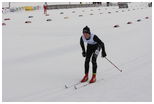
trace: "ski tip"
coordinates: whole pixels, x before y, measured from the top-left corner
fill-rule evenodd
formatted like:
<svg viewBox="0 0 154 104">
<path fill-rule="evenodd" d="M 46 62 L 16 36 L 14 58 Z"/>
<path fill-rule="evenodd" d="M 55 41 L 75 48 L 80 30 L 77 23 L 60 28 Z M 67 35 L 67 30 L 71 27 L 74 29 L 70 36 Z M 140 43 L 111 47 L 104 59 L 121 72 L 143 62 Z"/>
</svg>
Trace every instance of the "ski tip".
<svg viewBox="0 0 154 104">
<path fill-rule="evenodd" d="M 74 87 L 75 91 L 77 88 L 75 85 Z"/>
<path fill-rule="evenodd" d="M 66 86 L 65 84 L 65 88 L 68 88 L 67 84 Z"/>
</svg>

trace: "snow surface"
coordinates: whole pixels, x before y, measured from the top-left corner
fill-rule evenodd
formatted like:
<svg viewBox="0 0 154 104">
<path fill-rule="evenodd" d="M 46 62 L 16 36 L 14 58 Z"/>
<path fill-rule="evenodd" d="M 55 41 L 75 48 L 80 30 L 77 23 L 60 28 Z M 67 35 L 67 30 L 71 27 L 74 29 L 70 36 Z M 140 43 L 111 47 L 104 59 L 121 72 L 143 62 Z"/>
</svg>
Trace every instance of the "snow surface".
<svg viewBox="0 0 154 104">
<path fill-rule="evenodd" d="M 131 10 L 125 9 L 118 9 L 118 7 L 106 7 L 84 8 L 65 9 L 53 10 L 48 11 L 49 16 L 45 16 L 42 10 L 37 11 L 8 13 L 2 15 L 2 21 L 7 25 L 2 27 L 2 72 L 2 89 L 3 93 L 2 97 L 4 102 L 23 101 L 39 101 L 43 102 L 52 101 L 87 101 L 124 102 L 152 102 L 152 8 L 137 3 L 128 8 Z M 114 62 L 123 72 L 121 73 L 106 60 L 101 58 L 99 54 L 98 61 L 97 82 L 83 88 L 76 90 L 72 88 L 68 89 L 65 89 L 65 84 L 68 85 L 80 81 L 84 74 L 84 59 L 81 54 L 81 48 L 79 42 L 83 27 L 87 25 L 91 28 L 92 33 L 96 34 L 105 44 L 107 54 L 107 58 Z M 26 19 L 33 22 L 29 24 L 25 24 Z M 113 28 L 114 24 L 118 24 L 120 28 Z M 4 18 L 9 18 L 12 20 L 4 21 Z M 46 19 L 53 19 L 47 23 Z M 131 20 L 132 24 L 125 24 Z M 90 67 L 90 79 L 92 72 Z M 32 18 L 28 18 L 28 16 L 35 16 Z M 138 18 L 142 21 L 137 22 Z M 64 17 L 69 17 L 68 19 L 64 19 Z M 75 14 L 71 12 L 75 10 Z M 111 15 L 107 13 L 111 11 Z M 145 19 L 148 15 L 149 19 Z M 64 15 L 59 13 L 64 12 Z M 84 16 L 79 17 L 80 14 Z M 98 80 L 103 79 L 102 82 Z M 120 11 L 117 13 L 114 11 Z M 95 15 L 90 15 L 92 13 Z"/>
</svg>

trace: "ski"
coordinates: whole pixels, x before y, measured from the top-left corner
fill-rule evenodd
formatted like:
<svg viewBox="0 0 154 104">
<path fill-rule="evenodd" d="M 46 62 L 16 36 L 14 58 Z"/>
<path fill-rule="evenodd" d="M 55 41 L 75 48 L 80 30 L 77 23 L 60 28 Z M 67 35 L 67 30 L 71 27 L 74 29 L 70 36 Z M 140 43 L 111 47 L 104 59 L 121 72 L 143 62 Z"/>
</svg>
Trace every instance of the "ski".
<svg viewBox="0 0 154 104">
<path fill-rule="evenodd" d="M 97 81 L 93 83 L 85 82 L 78 82 L 73 84 L 67 85 L 69 84 L 65 84 L 65 89 L 71 88 L 74 87 L 74 89 L 77 89 L 85 87 L 89 85 L 97 83 L 103 80 L 104 79 L 101 79 L 97 80 Z"/>
<path fill-rule="evenodd" d="M 75 91 L 76 90 L 80 88 L 88 86 L 88 85 L 92 83 L 85 83 L 80 86 L 76 85 L 74 87 Z"/>
<path fill-rule="evenodd" d="M 78 82 L 73 84 L 67 85 L 65 83 L 65 88 L 67 89 L 77 85 L 81 84 L 81 82 Z"/>
<path fill-rule="evenodd" d="M 100 79 L 96 81 L 97 82 L 91 83 L 87 82 L 82 84 L 83 85 L 74 85 L 74 89 L 76 90 L 82 88 L 83 88 L 92 84 L 95 84 L 103 80 L 104 79 Z"/>
</svg>

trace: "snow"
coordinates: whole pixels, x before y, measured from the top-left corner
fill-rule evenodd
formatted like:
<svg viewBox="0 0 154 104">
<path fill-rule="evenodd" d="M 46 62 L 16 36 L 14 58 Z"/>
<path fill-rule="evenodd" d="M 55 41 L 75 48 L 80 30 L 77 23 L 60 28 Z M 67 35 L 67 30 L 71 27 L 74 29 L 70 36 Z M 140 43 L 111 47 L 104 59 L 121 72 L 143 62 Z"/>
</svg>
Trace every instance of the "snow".
<svg viewBox="0 0 154 104">
<path fill-rule="evenodd" d="M 139 3 L 132 3 L 129 12 L 128 9 L 118 9 L 118 7 L 105 7 L 83 8 L 61 9 L 48 11 L 49 16 L 45 16 L 42 10 L 27 12 L 18 12 L 3 14 L 2 17 L 2 21 L 7 25 L 2 27 L 2 75 L 2 89 L 3 93 L 2 97 L 4 102 L 35 101 L 47 102 L 54 101 L 87 101 L 116 102 L 152 102 L 152 10 L 153 9 Z M 105 59 L 99 56 L 97 60 L 98 64 L 97 75 L 97 82 L 88 86 L 75 90 L 73 88 L 65 89 L 65 84 L 71 84 L 80 81 L 84 74 L 84 59 L 81 54 L 81 50 L 79 42 L 83 27 L 87 25 L 91 28 L 92 33 L 96 34 L 105 44 L 107 55 L 107 57 L 120 68 L 124 72 L 120 72 Z M 24 23 L 28 20 L 33 22 L 29 24 Z M 117 24 L 121 27 L 116 28 L 112 27 Z M 9 18 L 12 20 L 4 21 L 4 18 Z M 50 22 L 46 21 L 48 19 L 53 19 Z M 127 24 L 130 20 L 133 24 Z M 90 67 L 90 79 L 92 72 Z M 35 16 L 32 18 L 28 18 L 28 16 Z M 142 21 L 137 22 L 138 18 Z M 69 17 L 68 19 L 64 19 L 64 17 Z M 75 14 L 71 12 L 75 10 Z M 60 14 L 60 12 L 64 12 L 64 14 Z M 111 11 L 111 15 L 107 13 Z M 82 14 L 82 18 L 78 16 Z M 148 15 L 149 19 L 145 19 Z M 95 15 L 90 15 L 91 12 Z M 137 10 L 133 10 L 134 7 Z M 117 13 L 114 11 L 120 11 Z M 99 79 L 104 79 L 100 81 Z"/>
</svg>

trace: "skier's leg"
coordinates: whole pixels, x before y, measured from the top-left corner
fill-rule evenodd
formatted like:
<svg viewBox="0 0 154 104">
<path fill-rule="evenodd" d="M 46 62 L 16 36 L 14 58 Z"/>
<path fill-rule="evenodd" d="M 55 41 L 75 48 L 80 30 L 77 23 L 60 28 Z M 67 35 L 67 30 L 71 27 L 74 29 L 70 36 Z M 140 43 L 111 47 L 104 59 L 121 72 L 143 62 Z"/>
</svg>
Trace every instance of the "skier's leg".
<svg viewBox="0 0 154 104">
<path fill-rule="evenodd" d="M 96 57 L 98 56 L 93 56 L 92 59 L 92 63 L 93 73 L 96 73 L 97 68 L 97 64 L 96 60 L 97 58 Z"/>
<path fill-rule="evenodd" d="M 85 64 L 85 75 L 81 81 L 82 82 L 86 82 L 88 80 L 89 66 L 90 58 L 92 54 L 93 53 L 89 50 L 88 49 L 86 53 Z"/>
<path fill-rule="evenodd" d="M 100 49 L 99 46 L 93 54 L 92 59 L 93 72 L 93 74 L 96 74 L 97 70 L 97 64 L 96 60 L 97 62 L 97 57 L 99 53 Z"/>
<path fill-rule="evenodd" d="M 96 63 L 97 57 L 98 55 L 94 53 L 92 57 L 92 62 L 93 70 L 93 74 L 91 80 L 90 79 L 89 83 L 94 83 L 96 81 L 96 77 L 97 65 L 97 61 Z"/>
<path fill-rule="evenodd" d="M 92 55 L 92 52 L 89 50 L 87 50 L 85 61 L 85 74 L 89 73 L 89 65 L 90 59 Z"/>
<path fill-rule="evenodd" d="M 89 67 L 90 57 L 86 57 L 85 62 L 85 74 L 89 73 Z"/>
</svg>

